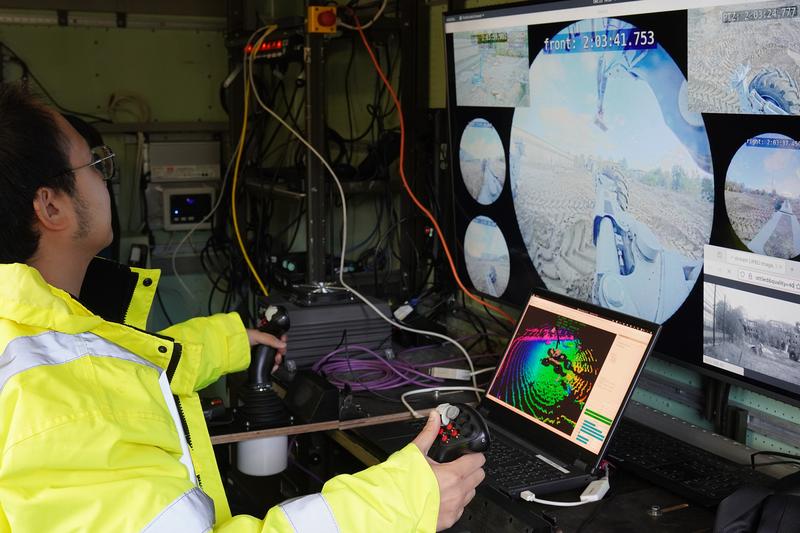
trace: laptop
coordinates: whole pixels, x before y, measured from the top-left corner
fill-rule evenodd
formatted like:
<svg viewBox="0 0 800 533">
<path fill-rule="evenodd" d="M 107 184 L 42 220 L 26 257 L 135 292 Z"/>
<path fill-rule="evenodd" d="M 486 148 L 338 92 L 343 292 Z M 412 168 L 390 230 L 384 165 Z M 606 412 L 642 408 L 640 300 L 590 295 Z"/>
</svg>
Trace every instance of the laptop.
<svg viewBox="0 0 800 533">
<path fill-rule="evenodd" d="M 601 461 L 659 333 L 660 325 L 571 298 L 537 289 L 531 296 L 517 324 L 478 410 L 486 418 L 492 438 L 485 468 L 487 485 L 516 498 L 524 489 L 540 495 L 583 486 L 598 476 Z"/>
</svg>

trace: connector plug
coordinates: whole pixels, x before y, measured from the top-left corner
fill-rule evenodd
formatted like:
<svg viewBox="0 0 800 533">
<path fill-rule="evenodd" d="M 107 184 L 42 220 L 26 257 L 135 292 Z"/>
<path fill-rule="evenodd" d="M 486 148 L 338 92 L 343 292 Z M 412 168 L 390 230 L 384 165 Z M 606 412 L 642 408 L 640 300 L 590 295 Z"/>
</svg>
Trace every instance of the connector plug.
<svg viewBox="0 0 800 533">
<path fill-rule="evenodd" d="M 402 321 L 411 314 L 415 310 L 412 306 L 407 304 L 403 304 L 396 309 L 393 314 L 396 320 Z"/>
<path fill-rule="evenodd" d="M 446 379 L 468 381 L 471 379 L 470 370 L 444 367 L 433 367 L 429 369 L 429 373 L 432 377 Z"/>
<path fill-rule="evenodd" d="M 582 493 L 580 497 L 580 501 L 574 502 L 563 502 L 538 499 L 535 494 L 528 490 L 522 491 L 519 496 L 523 500 L 540 504 L 561 507 L 572 507 L 584 505 L 592 502 L 599 501 L 608 491 L 610 487 L 608 476 L 606 476 L 601 479 L 591 482 Z"/>
<path fill-rule="evenodd" d="M 610 484 L 607 476 L 591 482 L 582 493 L 580 497 L 580 501 L 589 502 L 598 501 L 603 498 L 610 488 Z"/>
</svg>

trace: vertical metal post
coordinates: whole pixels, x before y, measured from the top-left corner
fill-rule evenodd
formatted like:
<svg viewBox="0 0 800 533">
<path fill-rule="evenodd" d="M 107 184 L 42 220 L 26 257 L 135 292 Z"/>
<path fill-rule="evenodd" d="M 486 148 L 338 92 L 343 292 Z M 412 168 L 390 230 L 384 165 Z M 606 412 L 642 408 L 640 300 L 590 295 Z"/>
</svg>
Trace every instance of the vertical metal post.
<svg viewBox="0 0 800 533">
<path fill-rule="evenodd" d="M 325 281 L 325 255 L 327 248 L 326 236 L 325 189 L 325 170 L 321 161 L 308 149 L 306 164 L 307 168 L 306 183 L 307 219 L 307 249 L 306 282 L 312 284 Z M 307 32 L 305 43 L 305 58 L 306 96 L 305 113 L 308 142 L 324 156 L 325 137 L 324 54 L 323 39 L 321 35 Z"/>
<path fill-rule="evenodd" d="M 232 142 L 238 142 L 242 124 L 243 108 L 243 72 L 241 72 L 233 81 L 228 90 L 228 114 Z M 226 4 L 227 26 L 227 36 L 244 35 L 246 24 L 246 0 L 228 0 Z M 228 51 L 228 62 L 229 70 L 232 71 L 237 68 L 243 68 L 242 62 L 243 50 L 237 47 L 230 47 Z M 230 146 L 231 152 L 236 146 Z"/>
<path fill-rule="evenodd" d="M 432 174 L 433 184 L 433 189 L 438 196 L 438 203 L 440 211 L 438 221 L 443 232 L 451 244 L 454 244 L 453 215 L 451 198 L 453 190 L 450 178 L 450 141 L 448 135 L 448 117 L 445 109 L 430 109 L 428 118 L 433 125 L 433 139 L 434 151 L 432 160 L 433 166 Z M 437 268 L 433 274 L 433 283 L 440 287 L 454 286 L 455 283 L 446 266 L 444 269 Z M 444 258 L 443 245 L 437 236 L 433 236 L 433 257 Z"/>
<path fill-rule="evenodd" d="M 405 147 L 405 167 L 409 185 L 423 204 L 428 203 L 423 185 L 430 176 L 432 170 L 425 163 L 426 147 L 419 146 L 419 135 L 420 127 L 425 127 L 427 120 L 424 109 L 427 105 L 428 97 L 428 56 L 430 52 L 428 32 L 430 15 L 429 9 L 424 7 L 422 2 L 401 2 L 400 22 L 402 26 L 400 40 L 402 61 L 401 66 L 399 94 L 403 108 L 406 132 Z M 417 247 L 422 240 L 424 228 L 428 223 L 419 217 L 419 211 L 408 198 L 404 197 L 401 207 L 402 218 L 406 219 L 404 237 L 401 241 L 401 256 L 405 265 L 403 273 L 405 289 L 412 291 L 421 283 L 420 268 L 425 266 L 417 264 Z"/>
</svg>

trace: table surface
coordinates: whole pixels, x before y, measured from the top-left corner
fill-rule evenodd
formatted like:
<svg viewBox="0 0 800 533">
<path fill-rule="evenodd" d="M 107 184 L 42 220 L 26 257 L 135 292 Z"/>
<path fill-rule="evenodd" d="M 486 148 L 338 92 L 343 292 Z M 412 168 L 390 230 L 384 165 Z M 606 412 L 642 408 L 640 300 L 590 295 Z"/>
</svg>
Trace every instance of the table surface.
<svg viewBox="0 0 800 533">
<path fill-rule="evenodd" d="M 651 533 L 696 533 L 712 531 L 715 510 L 695 506 L 684 499 L 628 472 L 620 471 L 612 475 L 610 491 L 603 500 L 578 507 L 560 508 L 513 500 L 483 485 L 460 521 L 449 533 L 492 531 L 498 533 L 580 531 L 590 531 L 594 533 L 619 533 L 647 531 Z M 370 438 L 387 432 L 374 430 L 373 426 L 392 428 L 408 425 L 413 417 L 396 399 L 408 388 L 383 393 L 388 399 L 362 393 L 344 398 L 340 415 L 344 419 L 306 424 L 295 424 L 275 428 L 245 431 L 239 424 L 211 428 L 213 444 L 225 444 L 266 437 L 317 432 L 324 432 L 367 466 L 379 463 L 392 452 Z M 625 414 L 657 428 L 691 442 L 693 438 L 702 439 L 694 444 L 739 461 L 752 450 L 717 436 L 703 435 L 699 429 L 641 405 L 631 405 Z M 414 397 L 413 406 L 423 416 L 441 401 L 476 401 L 472 393 L 461 393 L 457 396 L 438 397 Z M 548 495 L 548 499 L 571 501 L 579 499 L 580 490 Z M 391 445 L 397 450 L 412 439 L 416 430 L 412 428 L 405 434 Z M 663 510 L 660 516 L 651 516 L 651 506 L 658 506 Z"/>
<path fill-rule="evenodd" d="M 689 503 L 683 498 L 625 471 L 615 471 L 611 477 L 611 489 L 603 500 L 577 507 L 555 507 L 515 500 L 483 484 L 460 520 L 448 533 L 488 531 L 495 533 L 524 533 L 589 531 L 593 533 L 631 533 L 645 531 L 649 533 L 696 533 L 712 531 L 715 509 L 708 509 Z M 328 434 L 368 467 L 383 460 L 393 448 L 400 448 L 416 430 L 412 427 L 403 435 L 398 426 L 408 423 L 396 422 L 383 431 L 365 430 L 358 428 L 344 432 L 335 431 Z M 579 500 L 581 489 L 544 496 L 549 500 L 570 502 Z M 652 506 L 658 506 L 662 511 L 660 516 L 651 516 Z M 401 436 L 394 440 L 384 437 L 393 432 Z M 374 435 L 384 435 L 377 443 Z"/>
<path fill-rule="evenodd" d="M 340 397 L 340 420 L 335 420 L 312 423 L 293 423 L 279 427 L 248 430 L 242 424 L 237 422 L 209 427 L 212 444 L 225 444 L 254 439 L 284 435 L 293 435 L 323 431 L 344 430 L 387 423 L 407 421 L 414 418 L 399 400 L 402 393 L 421 388 L 417 386 L 407 386 L 373 394 L 362 392 Z M 435 406 L 446 401 L 451 402 L 455 401 L 476 404 L 476 395 L 470 392 L 410 396 L 408 401 L 418 413 L 424 416 Z M 433 348 L 407 350 L 408 353 L 397 357 L 420 363 L 440 360 L 448 356 L 458 361 L 459 355 L 453 353 L 453 348 L 437 347 Z M 279 372 L 279 379 L 272 385 L 279 397 L 285 397 L 287 380 L 281 381 Z M 450 386 L 471 386 L 470 382 L 446 382 Z M 480 377 L 487 381 L 490 377 L 490 373 L 486 373 Z M 284 372 L 283 377 L 289 377 Z"/>
</svg>

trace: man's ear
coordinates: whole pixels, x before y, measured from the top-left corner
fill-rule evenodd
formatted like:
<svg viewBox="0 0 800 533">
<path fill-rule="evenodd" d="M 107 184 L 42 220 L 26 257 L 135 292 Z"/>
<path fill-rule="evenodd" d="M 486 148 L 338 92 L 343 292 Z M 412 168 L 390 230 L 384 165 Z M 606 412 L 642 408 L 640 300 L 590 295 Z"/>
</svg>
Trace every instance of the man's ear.
<svg viewBox="0 0 800 533">
<path fill-rule="evenodd" d="M 40 226 L 44 229 L 55 231 L 59 231 L 68 227 L 70 222 L 69 199 L 67 194 L 49 187 L 42 187 L 37 190 L 33 201 L 33 205 L 37 220 Z"/>
</svg>

